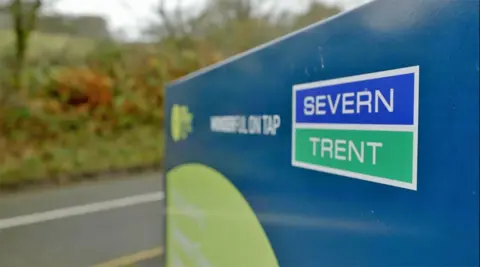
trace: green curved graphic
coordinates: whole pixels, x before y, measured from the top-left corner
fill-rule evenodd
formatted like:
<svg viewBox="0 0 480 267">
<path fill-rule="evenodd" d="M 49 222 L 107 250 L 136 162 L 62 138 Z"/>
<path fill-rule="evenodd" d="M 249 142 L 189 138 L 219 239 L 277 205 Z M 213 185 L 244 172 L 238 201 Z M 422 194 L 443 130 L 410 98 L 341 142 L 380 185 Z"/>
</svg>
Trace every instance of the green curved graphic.
<svg viewBox="0 0 480 267">
<path fill-rule="evenodd" d="M 171 170 L 167 175 L 167 267 L 278 267 L 277 260 L 266 235 L 254 212 L 242 195 L 223 175 L 211 168 L 200 164 L 186 164 Z"/>
</svg>

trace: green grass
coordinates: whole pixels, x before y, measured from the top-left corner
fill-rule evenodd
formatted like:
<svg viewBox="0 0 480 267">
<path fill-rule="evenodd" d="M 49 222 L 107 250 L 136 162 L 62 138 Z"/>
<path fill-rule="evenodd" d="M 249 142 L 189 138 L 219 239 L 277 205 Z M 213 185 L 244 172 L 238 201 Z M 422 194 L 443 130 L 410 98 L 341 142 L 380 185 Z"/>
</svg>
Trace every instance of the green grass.
<svg viewBox="0 0 480 267">
<path fill-rule="evenodd" d="M 33 33 L 30 42 L 29 59 L 35 59 L 45 57 L 45 55 L 67 55 L 73 57 L 82 57 L 94 50 L 97 44 L 95 40 L 86 38 L 82 38 L 59 34 L 55 34 Z M 0 54 L 13 49 L 15 40 L 13 31 L 5 30 L 0 30 Z"/>
<path fill-rule="evenodd" d="M 154 165 L 163 161 L 163 133 L 158 127 L 142 126 L 122 133 L 103 137 L 93 136 L 89 132 L 66 134 L 62 140 L 46 142 L 39 147 L 29 150 L 20 157 L 18 156 L 5 155 L 6 151 L 0 151 L 3 161 L 0 165 L 0 186 L 9 186 L 44 180 L 53 180 L 63 177 L 86 173 L 94 173 L 113 170 Z"/>
</svg>

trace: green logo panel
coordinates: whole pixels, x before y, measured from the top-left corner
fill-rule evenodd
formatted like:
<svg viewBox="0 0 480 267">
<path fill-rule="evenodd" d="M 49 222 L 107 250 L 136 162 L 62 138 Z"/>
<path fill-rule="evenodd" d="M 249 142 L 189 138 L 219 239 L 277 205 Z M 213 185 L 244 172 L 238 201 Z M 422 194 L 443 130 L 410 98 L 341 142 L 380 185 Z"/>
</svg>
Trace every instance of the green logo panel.
<svg viewBox="0 0 480 267">
<path fill-rule="evenodd" d="M 413 132 L 393 131 L 351 130 L 323 129 L 295 129 L 294 165 L 299 164 L 306 168 L 319 169 L 324 167 L 327 172 L 344 175 L 343 171 L 347 171 L 351 173 L 360 174 L 357 178 L 368 180 L 368 175 L 376 179 L 382 179 L 410 184 L 413 183 L 413 150 L 414 136 Z"/>
</svg>

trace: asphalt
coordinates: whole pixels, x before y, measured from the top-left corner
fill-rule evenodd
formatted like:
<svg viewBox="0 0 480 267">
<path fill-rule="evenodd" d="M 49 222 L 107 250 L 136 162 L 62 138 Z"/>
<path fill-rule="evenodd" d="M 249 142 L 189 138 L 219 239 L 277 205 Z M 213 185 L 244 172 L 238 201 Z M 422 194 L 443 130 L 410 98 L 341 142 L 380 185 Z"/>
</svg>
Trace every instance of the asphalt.
<svg viewBox="0 0 480 267">
<path fill-rule="evenodd" d="M 96 211 L 90 213 L 15 226 L 0 228 L 0 267 L 86 267 L 93 266 L 131 255 L 163 246 L 163 204 L 163 200 L 159 200 L 121 207 Z M 48 212 L 53 210 L 64 209 L 159 192 L 163 191 L 161 173 L 149 173 L 127 179 L 113 180 L 85 184 L 64 188 L 59 188 L 19 194 L 0 196 L 0 226 L 2 221 L 23 216 Z M 155 267 L 161 266 L 161 259 L 158 257 L 139 262 L 134 266 Z"/>
</svg>

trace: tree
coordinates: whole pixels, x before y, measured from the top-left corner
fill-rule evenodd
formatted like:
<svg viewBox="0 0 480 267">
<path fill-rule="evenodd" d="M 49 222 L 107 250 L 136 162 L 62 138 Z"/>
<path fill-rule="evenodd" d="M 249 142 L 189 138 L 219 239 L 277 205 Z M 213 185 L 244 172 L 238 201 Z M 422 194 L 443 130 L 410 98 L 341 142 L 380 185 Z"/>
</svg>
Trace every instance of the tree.
<svg viewBox="0 0 480 267">
<path fill-rule="evenodd" d="M 311 1 L 309 7 L 306 12 L 296 17 L 293 23 L 294 29 L 299 29 L 327 18 L 337 14 L 337 13 L 342 12 L 340 8 L 336 6 L 329 6 L 315 1 Z"/>
<path fill-rule="evenodd" d="M 23 78 L 26 56 L 27 55 L 30 36 L 35 27 L 39 11 L 43 4 L 43 0 L 10 0 L 4 2 L 2 6 L 4 10 L 9 10 L 15 35 L 15 57 L 13 77 L 14 87 L 21 92 L 24 90 L 23 85 Z"/>
<path fill-rule="evenodd" d="M 207 42 L 219 50 L 221 54 L 229 56 L 244 51 L 305 26 L 324 19 L 340 12 L 340 8 L 328 6 L 312 0 L 306 12 L 302 14 L 297 14 L 286 11 L 282 12 L 273 12 L 271 4 L 275 1 L 257 0 L 209 0 L 205 8 L 200 12 L 191 16 L 182 16 L 178 10 L 172 15 L 163 8 L 164 0 L 160 2 L 158 12 L 161 24 L 150 28 L 150 34 L 157 34 L 160 40 L 175 39 L 188 40 L 192 42 Z M 265 8 L 268 4 L 270 8 Z"/>
</svg>

